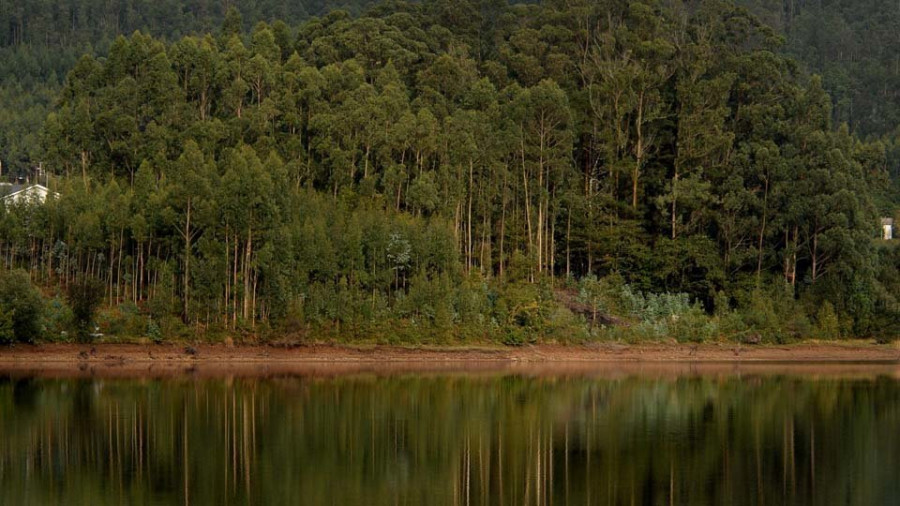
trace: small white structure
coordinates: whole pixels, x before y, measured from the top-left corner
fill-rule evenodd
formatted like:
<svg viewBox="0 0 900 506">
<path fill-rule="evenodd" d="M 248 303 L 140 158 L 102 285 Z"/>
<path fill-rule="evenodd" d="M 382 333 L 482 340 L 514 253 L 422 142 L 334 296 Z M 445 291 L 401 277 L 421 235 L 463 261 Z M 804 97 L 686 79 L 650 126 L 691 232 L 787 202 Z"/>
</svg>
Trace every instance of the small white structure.
<svg viewBox="0 0 900 506">
<path fill-rule="evenodd" d="M 8 203 L 16 204 L 23 203 L 36 203 L 41 204 L 45 202 L 48 196 L 57 197 L 58 194 L 50 191 L 47 187 L 39 184 L 22 185 L 16 184 L 0 183 L 0 200 L 4 205 Z"/>
<path fill-rule="evenodd" d="M 881 218 L 882 232 L 882 240 L 892 240 L 893 236 L 893 222 L 894 222 L 893 218 Z"/>
</svg>

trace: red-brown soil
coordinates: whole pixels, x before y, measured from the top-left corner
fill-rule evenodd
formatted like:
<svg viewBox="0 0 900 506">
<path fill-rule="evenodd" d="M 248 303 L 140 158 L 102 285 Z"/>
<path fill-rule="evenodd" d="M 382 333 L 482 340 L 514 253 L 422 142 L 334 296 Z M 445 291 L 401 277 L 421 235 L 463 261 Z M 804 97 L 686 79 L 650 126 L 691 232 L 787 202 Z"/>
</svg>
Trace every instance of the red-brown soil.
<svg viewBox="0 0 900 506">
<path fill-rule="evenodd" d="M 188 373 L 213 376 L 294 374 L 322 376 L 350 373 L 381 374 L 439 372 L 494 373 L 498 372 L 598 374 L 608 376 L 636 373 L 658 375 L 701 373 L 731 374 L 745 372 L 777 373 L 786 370 L 803 373 L 880 374 L 900 376 L 900 349 L 890 345 L 809 343 L 780 346 L 746 346 L 718 344 L 652 344 L 630 345 L 608 343 L 584 346 L 541 345 L 518 347 L 436 347 L 342 346 L 321 345 L 292 347 L 209 345 L 65 344 L 22 345 L 0 349 L 0 373 L 50 376 L 93 375 L 116 376 L 156 376 Z"/>
</svg>

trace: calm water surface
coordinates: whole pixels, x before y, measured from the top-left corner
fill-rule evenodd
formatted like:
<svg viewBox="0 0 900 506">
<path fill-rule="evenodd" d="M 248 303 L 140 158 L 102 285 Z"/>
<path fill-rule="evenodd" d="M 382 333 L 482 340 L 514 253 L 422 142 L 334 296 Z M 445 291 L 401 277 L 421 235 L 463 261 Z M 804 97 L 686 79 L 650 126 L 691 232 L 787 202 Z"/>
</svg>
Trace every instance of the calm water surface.
<svg viewBox="0 0 900 506">
<path fill-rule="evenodd" d="M 845 373 L 735 370 L 726 372 L 532 371 L 527 368 L 503 371 L 336 371 L 318 370 L 259 375 L 172 375 L 162 378 L 45 377 L 19 372 L 0 373 L 0 505 L 58 504 L 333 505 L 430 505 L 821 504 L 900 505 L 900 383 L 889 369 Z"/>
</svg>

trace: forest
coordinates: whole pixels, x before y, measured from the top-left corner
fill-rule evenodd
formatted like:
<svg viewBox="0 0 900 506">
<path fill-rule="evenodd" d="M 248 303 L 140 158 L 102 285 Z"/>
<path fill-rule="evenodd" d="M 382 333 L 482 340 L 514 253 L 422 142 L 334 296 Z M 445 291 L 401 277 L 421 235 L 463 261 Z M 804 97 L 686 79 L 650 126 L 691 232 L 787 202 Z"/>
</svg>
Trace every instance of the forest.
<svg viewBox="0 0 900 506">
<path fill-rule="evenodd" d="M 814 12 L 775 9 L 762 2 L 647 0 L 548 0 L 536 4 L 486 0 L 281 5 L 277 2 L 242 2 L 239 7 L 203 2 L 122 2 L 111 12 L 86 0 L 22 10 L 0 6 L 2 50 L 25 60 L 53 54 L 33 68 L 16 63 L 1 87 L 0 157 L 20 174 L 37 160 L 53 175 L 46 180 L 57 195 L 42 205 L 0 205 L 0 341 L 118 338 L 267 341 L 354 340 L 401 343 L 642 341 L 646 340 L 778 342 L 809 338 L 893 338 L 897 335 L 900 254 L 892 241 L 880 241 L 880 218 L 895 216 L 897 162 L 892 99 L 873 97 L 862 82 L 843 95 L 831 70 L 882 64 L 863 38 L 848 61 L 812 49 Z M 67 67 L 59 47 L 88 48 Z M 841 2 L 821 4 L 849 17 Z M 894 79 L 885 65 L 879 86 Z"/>
</svg>

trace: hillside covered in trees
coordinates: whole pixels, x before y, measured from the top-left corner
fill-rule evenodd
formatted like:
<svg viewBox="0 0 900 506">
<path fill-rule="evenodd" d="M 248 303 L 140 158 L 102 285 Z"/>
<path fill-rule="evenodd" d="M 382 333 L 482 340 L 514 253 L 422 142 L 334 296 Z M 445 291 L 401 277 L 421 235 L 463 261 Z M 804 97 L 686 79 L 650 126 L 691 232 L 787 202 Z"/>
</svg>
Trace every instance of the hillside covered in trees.
<svg viewBox="0 0 900 506">
<path fill-rule="evenodd" d="M 880 215 L 892 215 L 889 144 L 863 139 L 835 119 L 834 105 L 821 80 L 781 54 L 783 38 L 748 11 L 723 1 L 555 1 L 511 6 L 502 1 L 385 1 L 357 16 L 339 9 L 297 24 L 279 21 L 248 24 L 232 9 L 210 33 L 160 39 L 141 31 L 112 41 L 105 57 L 83 55 L 69 72 L 39 135 L 41 159 L 55 174 L 54 188 L 61 195 L 42 206 L 0 207 L 0 255 L 6 269 L 24 269 L 45 294 L 42 332 L 53 338 L 74 321 L 83 338 L 92 313 L 78 308 L 93 292 L 106 308 L 96 320 L 104 333 L 154 338 L 231 333 L 255 336 L 374 338 L 414 342 L 677 338 L 781 341 L 806 337 L 893 336 L 900 285 L 897 248 L 878 240 Z M 29 283 L 9 273 L 0 286 L 0 309 Z M 172 34 L 205 29 L 206 16 Z M 16 327 L 16 313 L 6 310 L 7 329 Z M 35 37 L 33 29 L 5 41 Z"/>
<path fill-rule="evenodd" d="M 82 54 L 105 55 L 118 34 L 130 35 L 138 30 L 163 40 L 177 40 L 183 36 L 206 33 L 219 29 L 229 8 L 239 5 L 243 16 L 242 30 L 248 31 L 256 21 L 279 21 L 293 26 L 311 16 L 321 15 L 339 8 L 357 14 L 375 0 L 243 0 L 239 2 L 199 0 L 61 0 L 49 2 L 44 0 L 0 1 L 0 158 L 8 168 L 23 170 L 33 160 L 40 159 L 42 152 L 38 133 L 64 78 Z"/>
<path fill-rule="evenodd" d="M 826 89 L 832 97 L 834 121 L 848 123 L 852 131 L 868 136 L 890 135 L 895 143 L 900 119 L 900 48 L 900 3 L 886 0 L 821 0 L 814 2 L 799 0 L 738 0 L 738 4 L 746 6 L 766 23 L 785 35 L 784 52 L 794 57 L 812 72 L 822 75 Z"/>
</svg>

